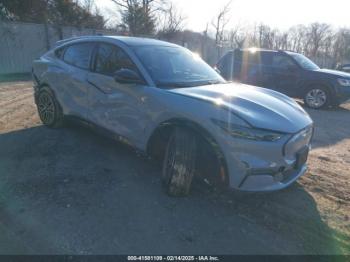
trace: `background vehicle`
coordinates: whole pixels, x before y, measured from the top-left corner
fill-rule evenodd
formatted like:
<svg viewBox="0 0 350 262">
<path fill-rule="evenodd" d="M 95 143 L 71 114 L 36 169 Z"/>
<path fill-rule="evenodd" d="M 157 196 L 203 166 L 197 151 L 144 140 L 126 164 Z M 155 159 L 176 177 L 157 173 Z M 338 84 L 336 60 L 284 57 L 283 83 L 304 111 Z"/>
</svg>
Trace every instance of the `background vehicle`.
<svg viewBox="0 0 350 262">
<path fill-rule="evenodd" d="M 304 110 L 293 100 L 279 93 L 266 89 L 238 84 L 228 83 L 208 65 L 188 50 L 179 46 L 165 42 L 149 39 L 122 37 L 84 37 L 67 41 L 47 53 L 33 63 L 33 75 L 35 82 L 35 99 L 42 122 L 49 127 L 60 127 L 68 116 L 77 118 L 123 142 L 147 153 L 163 161 L 163 184 L 170 195 L 185 195 L 189 193 L 192 180 L 195 175 L 216 187 L 227 187 L 247 191 L 271 191 L 287 187 L 306 171 L 306 162 L 313 129 L 312 121 Z"/>
<path fill-rule="evenodd" d="M 350 98 L 350 74 L 333 70 L 321 69 L 309 59 L 302 55 L 294 52 L 286 51 L 276 51 L 251 48 L 252 49 L 238 49 L 229 52 L 222 57 L 216 66 L 226 80 L 231 80 L 272 89 L 280 92 L 292 97 L 302 98 L 307 106 L 315 109 L 324 108 L 330 106 L 336 106 L 346 101 Z"/>
<path fill-rule="evenodd" d="M 350 73 L 350 64 L 341 64 L 337 66 L 336 70 L 345 72 Z"/>
</svg>

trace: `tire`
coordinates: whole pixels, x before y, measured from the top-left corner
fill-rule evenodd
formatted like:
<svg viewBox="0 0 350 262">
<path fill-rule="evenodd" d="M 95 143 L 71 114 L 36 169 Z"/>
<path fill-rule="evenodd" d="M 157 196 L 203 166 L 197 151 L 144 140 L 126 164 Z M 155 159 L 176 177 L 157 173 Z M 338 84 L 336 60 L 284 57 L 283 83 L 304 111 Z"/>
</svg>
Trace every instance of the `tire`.
<svg viewBox="0 0 350 262">
<path fill-rule="evenodd" d="M 214 149 L 215 145 L 211 144 L 210 142 L 203 139 L 204 140 L 199 140 L 198 145 L 198 163 L 196 177 L 208 187 L 212 191 L 222 193 L 228 190 L 228 179 L 225 167 L 223 163 L 220 155 Z"/>
<path fill-rule="evenodd" d="M 190 131 L 184 128 L 177 127 L 170 136 L 165 153 L 165 156 L 163 161 L 162 178 L 162 182 L 165 189 L 167 193 L 171 196 L 177 196 L 175 197 L 185 196 L 189 194 L 192 181 L 196 170 L 197 148 L 197 143 L 195 135 Z"/>
<path fill-rule="evenodd" d="M 43 124 L 51 128 L 58 128 L 63 126 L 64 124 L 64 118 L 61 107 L 60 106 L 53 93 L 49 88 L 45 87 L 43 87 L 39 92 L 37 96 L 36 97 L 36 101 L 38 113 L 41 120 Z"/>
<path fill-rule="evenodd" d="M 329 91 L 326 87 L 320 86 L 313 86 L 309 88 L 308 89 L 304 96 L 304 104 L 308 107 L 312 109 L 321 109 L 329 107 L 331 104 L 331 95 Z"/>
</svg>

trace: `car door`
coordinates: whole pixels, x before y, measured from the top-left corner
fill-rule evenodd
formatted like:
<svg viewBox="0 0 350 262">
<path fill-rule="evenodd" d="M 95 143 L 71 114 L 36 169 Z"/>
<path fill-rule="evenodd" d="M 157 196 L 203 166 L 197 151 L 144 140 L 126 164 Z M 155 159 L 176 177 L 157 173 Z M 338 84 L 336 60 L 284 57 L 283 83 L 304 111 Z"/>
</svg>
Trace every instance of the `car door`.
<svg viewBox="0 0 350 262">
<path fill-rule="evenodd" d="M 285 94 L 291 96 L 295 96 L 298 90 L 297 85 L 299 81 L 300 77 L 300 70 L 297 64 L 289 56 L 279 53 L 273 53 L 271 58 L 271 66 L 267 67 L 265 73 L 267 76 L 266 82 L 267 82 L 269 87 L 277 91 Z"/>
<path fill-rule="evenodd" d="M 262 86 L 262 65 L 261 52 L 259 52 L 243 51 L 241 57 L 240 56 L 241 63 L 240 80 L 241 82 L 246 84 L 258 86 Z"/>
<path fill-rule="evenodd" d="M 140 74 L 136 66 L 125 51 L 121 48 L 113 44 L 105 43 L 99 43 L 96 47 L 93 70 L 88 75 L 88 81 L 90 85 L 89 94 L 89 120 L 106 129 L 115 133 L 121 137 L 118 138 L 135 145 L 142 142 L 143 131 L 148 120 L 146 112 L 145 103 L 147 99 L 147 86 L 139 84 L 117 82 L 114 77 L 114 73 L 121 69 L 130 69 Z"/>
<path fill-rule="evenodd" d="M 91 42 L 83 42 L 70 45 L 64 49 L 64 52 L 61 57 L 61 63 L 64 63 L 56 80 L 56 84 L 60 89 L 56 94 L 65 112 L 64 114 L 77 116 L 85 119 L 87 118 L 88 104 L 88 89 L 87 76 L 90 65 L 91 56 L 95 44 Z"/>
</svg>

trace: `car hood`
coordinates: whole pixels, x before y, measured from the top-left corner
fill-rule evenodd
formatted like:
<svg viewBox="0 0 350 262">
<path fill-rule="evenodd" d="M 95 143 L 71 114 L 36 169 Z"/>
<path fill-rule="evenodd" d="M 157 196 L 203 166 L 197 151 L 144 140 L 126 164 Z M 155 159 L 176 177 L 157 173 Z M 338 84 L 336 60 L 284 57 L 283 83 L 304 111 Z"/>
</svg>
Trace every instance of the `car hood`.
<svg viewBox="0 0 350 262">
<path fill-rule="evenodd" d="M 312 123 L 312 121 L 307 113 L 292 99 L 280 93 L 268 89 L 236 83 L 230 83 L 228 84 L 221 84 L 196 87 L 169 89 L 169 92 L 194 98 L 209 102 L 217 106 L 228 109 L 233 113 L 241 117 L 254 127 L 278 131 L 288 133 L 294 133 L 304 128 Z"/>
<path fill-rule="evenodd" d="M 350 73 L 343 72 L 341 71 L 326 69 L 317 69 L 319 70 L 314 70 L 314 72 L 325 74 L 330 75 L 328 76 L 338 77 L 350 79 Z"/>
</svg>

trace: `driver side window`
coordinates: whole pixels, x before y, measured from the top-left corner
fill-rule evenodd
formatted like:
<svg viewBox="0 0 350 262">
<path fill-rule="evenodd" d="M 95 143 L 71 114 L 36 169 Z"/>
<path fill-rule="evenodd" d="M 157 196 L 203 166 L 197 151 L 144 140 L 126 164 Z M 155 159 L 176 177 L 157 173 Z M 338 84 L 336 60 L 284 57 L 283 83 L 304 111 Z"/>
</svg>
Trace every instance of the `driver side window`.
<svg viewBox="0 0 350 262">
<path fill-rule="evenodd" d="M 127 54 L 120 48 L 114 45 L 110 44 L 105 44 L 103 43 L 98 45 L 98 50 L 97 50 L 95 66 L 95 72 L 108 75 L 113 75 L 117 71 L 121 69 L 129 69 L 137 71 L 136 67 Z"/>
</svg>

